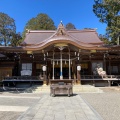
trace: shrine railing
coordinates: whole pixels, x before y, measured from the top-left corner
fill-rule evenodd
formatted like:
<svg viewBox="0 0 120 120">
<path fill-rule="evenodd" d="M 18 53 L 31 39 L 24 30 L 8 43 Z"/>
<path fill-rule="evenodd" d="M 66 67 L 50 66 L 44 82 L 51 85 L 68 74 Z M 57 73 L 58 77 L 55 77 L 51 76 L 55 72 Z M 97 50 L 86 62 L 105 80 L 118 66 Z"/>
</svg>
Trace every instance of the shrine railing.
<svg viewBox="0 0 120 120">
<path fill-rule="evenodd" d="M 37 76 L 12 76 L 10 77 L 4 77 L 3 81 L 41 81 L 39 80 L 44 81 L 41 79 Z"/>
<path fill-rule="evenodd" d="M 120 80 L 120 75 L 107 75 L 103 76 L 95 75 L 81 75 L 81 80 Z"/>
</svg>

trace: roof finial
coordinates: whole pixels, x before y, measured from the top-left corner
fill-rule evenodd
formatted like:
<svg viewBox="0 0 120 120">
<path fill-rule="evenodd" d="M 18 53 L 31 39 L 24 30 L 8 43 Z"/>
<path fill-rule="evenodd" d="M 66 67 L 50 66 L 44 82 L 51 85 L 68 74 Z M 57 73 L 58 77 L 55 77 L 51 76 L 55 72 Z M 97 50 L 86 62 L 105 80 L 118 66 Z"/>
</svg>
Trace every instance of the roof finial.
<svg viewBox="0 0 120 120">
<path fill-rule="evenodd" d="M 62 22 L 62 20 L 61 20 L 59 25 L 58 28 L 63 28 L 64 26 Z"/>
<path fill-rule="evenodd" d="M 61 19 L 60 24 L 63 26 L 62 20 Z"/>
</svg>

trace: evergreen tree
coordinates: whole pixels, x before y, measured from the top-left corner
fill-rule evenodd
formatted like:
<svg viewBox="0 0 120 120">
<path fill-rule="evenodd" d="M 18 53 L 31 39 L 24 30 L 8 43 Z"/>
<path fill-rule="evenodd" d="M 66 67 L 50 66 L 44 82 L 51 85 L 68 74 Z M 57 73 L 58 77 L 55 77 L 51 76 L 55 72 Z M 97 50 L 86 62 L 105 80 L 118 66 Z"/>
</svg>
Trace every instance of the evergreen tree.
<svg viewBox="0 0 120 120">
<path fill-rule="evenodd" d="M 117 38 L 119 37 L 120 31 L 120 0 L 95 0 L 95 4 L 93 6 L 93 11 L 100 20 L 100 22 L 108 24 L 107 25 L 106 31 L 108 35 L 111 40 L 112 43 L 116 44 L 117 42 Z"/>
<path fill-rule="evenodd" d="M 104 42 L 104 44 L 110 44 L 109 37 L 108 39 L 107 35 L 104 35 L 100 34 L 99 36 L 100 40 Z"/>
<path fill-rule="evenodd" d="M 23 35 L 23 39 L 25 37 L 26 29 L 33 30 L 55 30 L 56 28 L 52 19 L 46 14 L 40 13 L 42 14 L 38 14 L 37 17 L 33 18 L 30 19 L 27 23 L 24 29 Z"/>
<path fill-rule="evenodd" d="M 8 16 L 7 14 L 0 12 L 0 44 L 6 46 L 10 44 L 12 36 L 16 31 L 16 28 L 14 19 Z"/>
<path fill-rule="evenodd" d="M 9 45 L 13 46 L 17 46 L 21 44 L 20 43 L 22 42 L 22 37 L 20 33 L 13 33 L 12 35 L 11 44 Z"/>
<path fill-rule="evenodd" d="M 67 30 L 71 30 L 76 29 L 74 25 L 71 23 L 67 23 L 65 27 L 66 27 Z"/>
</svg>

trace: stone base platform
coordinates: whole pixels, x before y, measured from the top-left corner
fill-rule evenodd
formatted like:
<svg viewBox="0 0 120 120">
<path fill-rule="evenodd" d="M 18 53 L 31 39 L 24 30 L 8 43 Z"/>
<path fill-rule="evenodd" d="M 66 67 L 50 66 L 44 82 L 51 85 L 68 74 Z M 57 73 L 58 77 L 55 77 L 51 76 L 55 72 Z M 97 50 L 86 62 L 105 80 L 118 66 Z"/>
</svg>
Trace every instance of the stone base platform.
<svg viewBox="0 0 120 120">
<path fill-rule="evenodd" d="M 73 94 L 76 93 L 84 92 L 87 93 L 97 93 L 95 92 L 99 93 L 102 93 L 103 91 L 97 87 L 96 87 L 89 85 L 73 85 Z M 43 85 L 39 86 L 35 85 L 36 86 L 33 86 L 25 90 L 24 92 L 29 93 L 41 93 L 39 92 L 46 93 L 50 93 L 50 86 L 49 85 L 47 86 L 48 85 Z"/>
</svg>

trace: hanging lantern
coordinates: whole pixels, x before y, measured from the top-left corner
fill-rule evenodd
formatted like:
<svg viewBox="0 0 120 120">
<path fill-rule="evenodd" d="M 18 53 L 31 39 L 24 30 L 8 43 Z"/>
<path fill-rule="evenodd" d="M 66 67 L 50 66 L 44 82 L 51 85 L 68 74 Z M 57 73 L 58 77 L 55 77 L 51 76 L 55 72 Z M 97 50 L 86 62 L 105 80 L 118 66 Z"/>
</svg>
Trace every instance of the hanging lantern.
<svg viewBox="0 0 120 120">
<path fill-rule="evenodd" d="M 43 66 L 42 69 L 44 72 L 45 72 L 47 68 L 45 67 L 47 66 Z"/>
<path fill-rule="evenodd" d="M 75 51 L 75 55 L 76 57 L 76 53 Z"/>
<path fill-rule="evenodd" d="M 77 67 L 78 72 L 79 71 L 81 70 L 81 66 L 79 64 Z"/>
</svg>

